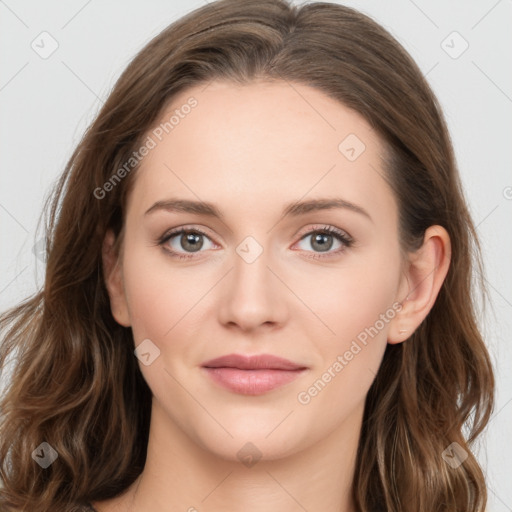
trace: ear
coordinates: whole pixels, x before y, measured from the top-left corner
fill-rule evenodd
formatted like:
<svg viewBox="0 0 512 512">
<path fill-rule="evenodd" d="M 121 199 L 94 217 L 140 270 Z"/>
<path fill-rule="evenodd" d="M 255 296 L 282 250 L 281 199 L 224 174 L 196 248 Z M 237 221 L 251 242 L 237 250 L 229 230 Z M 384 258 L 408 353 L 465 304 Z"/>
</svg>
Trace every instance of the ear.
<svg viewBox="0 0 512 512">
<path fill-rule="evenodd" d="M 422 246 L 417 250 L 409 254 L 399 287 L 397 301 L 402 304 L 402 308 L 390 323 L 388 334 L 388 343 L 394 344 L 402 342 L 409 338 L 427 316 L 434 304 L 449 269 L 451 254 L 451 245 L 449 235 L 443 227 L 436 225 L 429 227 L 425 232 Z"/>
<path fill-rule="evenodd" d="M 103 271 L 106 287 L 109 295 L 112 315 L 119 324 L 125 327 L 129 327 L 131 325 L 128 306 L 124 288 L 124 283 L 121 264 L 115 250 L 115 236 L 112 230 L 108 230 L 104 238 L 102 249 Z"/>
</svg>

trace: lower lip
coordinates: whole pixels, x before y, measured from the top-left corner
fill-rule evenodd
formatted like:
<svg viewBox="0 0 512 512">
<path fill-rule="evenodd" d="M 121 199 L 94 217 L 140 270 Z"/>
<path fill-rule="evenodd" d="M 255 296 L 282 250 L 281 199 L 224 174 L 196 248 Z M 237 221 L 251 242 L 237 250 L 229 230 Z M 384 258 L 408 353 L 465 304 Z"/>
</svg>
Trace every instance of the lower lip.
<svg viewBox="0 0 512 512">
<path fill-rule="evenodd" d="M 218 368 L 213 368 L 203 367 L 211 379 L 226 388 L 236 393 L 247 395 L 259 395 L 282 386 L 294 380 L 306 371 L 306 369 L 288 370 L 267 369 L 253 370 L 244 370 L 224 367 Z"/>
</svg>

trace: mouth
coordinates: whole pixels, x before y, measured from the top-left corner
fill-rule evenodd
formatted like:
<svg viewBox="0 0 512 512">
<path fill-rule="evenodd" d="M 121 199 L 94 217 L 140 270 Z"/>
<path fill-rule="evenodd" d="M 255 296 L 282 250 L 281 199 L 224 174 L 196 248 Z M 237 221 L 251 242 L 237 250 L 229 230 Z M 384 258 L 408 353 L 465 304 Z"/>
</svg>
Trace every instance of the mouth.
<svg viewBox="0 0 512 512">
<path fill-rule="evenodd" d="M 261 355 L 247 356 L 231 354 L 202 363 L 202 369 L 213 381 L 235 393 L 247 395 L 259 395 L 280 387 L 294 380 L 307 371 L 307 367 L 279 357 L 265 354 Z"/>
</svg>

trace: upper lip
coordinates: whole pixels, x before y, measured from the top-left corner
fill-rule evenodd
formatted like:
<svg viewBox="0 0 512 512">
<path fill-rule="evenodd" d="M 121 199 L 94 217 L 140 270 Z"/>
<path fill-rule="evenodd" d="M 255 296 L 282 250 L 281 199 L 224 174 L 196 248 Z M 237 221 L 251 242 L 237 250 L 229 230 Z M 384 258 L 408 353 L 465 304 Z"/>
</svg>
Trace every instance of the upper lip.
<svg viewBox="0 0 512 512">
<path fill-rule="evenodd" d="M 202 364 L 203 367 L 216 368 L 225 367 L 246 370 L 269 369 L 284 370 L 294 370 L 303 369 L 307 367 L 295 363 L 286 359 L 272 355 L 267 354 L 251 355 L 230 354 L 210 360 Z"/>
</svg>

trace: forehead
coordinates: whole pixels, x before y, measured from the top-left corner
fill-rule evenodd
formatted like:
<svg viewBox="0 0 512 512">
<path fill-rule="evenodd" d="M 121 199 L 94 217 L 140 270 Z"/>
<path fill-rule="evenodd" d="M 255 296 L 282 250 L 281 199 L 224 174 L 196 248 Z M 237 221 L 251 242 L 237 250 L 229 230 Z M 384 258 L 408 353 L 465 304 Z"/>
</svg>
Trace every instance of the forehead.
<svg viewBox="0 0 512 512">
<path fill-rule="evenodd" d="M 139 208 L 150 207 L 149 202 L 165 198 L 166 194 L 221 203 L 242 204 L 248 211 L 309 196 L 342 195 L 347 200 L 385 207 L 394 199 L 383 177 L 384 146 L 376 133 L 360 115 L 322 92 L 309 86 L 281 81 L 275 82 L 256 82 L 245 85 L 217 81 L 184 90 L 174 98 L 147 134 L 153 147 L 143 159 L 137 174 L 134 202 Z"/>
</svg>

